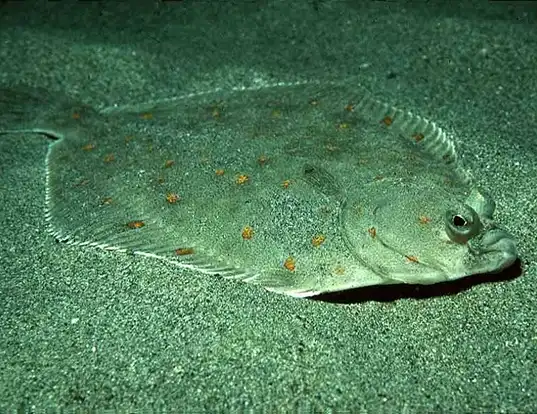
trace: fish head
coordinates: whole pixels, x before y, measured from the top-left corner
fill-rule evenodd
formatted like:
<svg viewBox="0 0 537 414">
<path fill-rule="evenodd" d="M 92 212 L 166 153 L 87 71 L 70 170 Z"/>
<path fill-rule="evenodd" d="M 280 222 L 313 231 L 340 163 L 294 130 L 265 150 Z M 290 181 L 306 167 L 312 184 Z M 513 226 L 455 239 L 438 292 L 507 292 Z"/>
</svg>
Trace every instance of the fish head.
<svg viewBox="0 0 537 414">
<path fill-rule="evenodd" d="M 504 229 L 497 225 L 492 218 L 495 210 L 495 203 L 489 195 L 476 188 L 472 190 L 465 203 L 457 209 L 448 209 L 444 215 L 445 232 L 451 241 L 465 248 L 454 273 L 455 277 L 460 274 L 465 275 L 500 272 L 513 264 L 517 258 L 517 250 L 514 237 Z"/>
<path fill-rule="evenodd" d="M 513 264 L 517 257 L 517 250 L 513 237 L 494 222 L 493 215 L 495 208 L 494 201 L 487 195 L 476 188 L 468 190 L 439 186 L 437 181 L 421 179 L 417 180 L 407 180 L 394 192 L 394 182 L 378 183 L 367 199 L 361 198 L 360 204 L 367 207 L 361 209 L 361 215 L 356 213 L 356 203 L 347 208 L 350 212 L 344 215 L 346 237 L 359 260 L 389 283 L 429 284 L 457 279 L 478 274 L 499 272 Z"/>
</svg>

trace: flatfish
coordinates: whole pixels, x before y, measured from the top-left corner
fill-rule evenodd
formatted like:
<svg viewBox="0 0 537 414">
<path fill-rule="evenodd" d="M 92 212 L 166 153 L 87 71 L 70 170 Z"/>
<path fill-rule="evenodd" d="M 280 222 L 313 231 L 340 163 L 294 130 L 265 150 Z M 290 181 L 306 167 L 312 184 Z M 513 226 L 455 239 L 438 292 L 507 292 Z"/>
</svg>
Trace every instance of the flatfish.
<svg viewBox="0 0 537 414">
<path fill-rule="evenodd" d="M 302 297 L 372 285 L 404 283 L 429 284 L 505 269 L 515 261 L 518 253 L 512 236 L 493 222 L 494 200 L 476 185 L 459 160 L 451 136 L 433 122 L 374 99 L 365 89 L 351 81 L 325 82 L 318 81 L 217 89 L 156 102 L 97 110 L 55 93 L 19 86 L 0 90 L 0 132 L 38 132 L 52 140 L 47 157 L 46 216 L 52 236 L 63 242 L 152 257 L 203 273 L 257 284 L 275 292 Z"/>
</svg>

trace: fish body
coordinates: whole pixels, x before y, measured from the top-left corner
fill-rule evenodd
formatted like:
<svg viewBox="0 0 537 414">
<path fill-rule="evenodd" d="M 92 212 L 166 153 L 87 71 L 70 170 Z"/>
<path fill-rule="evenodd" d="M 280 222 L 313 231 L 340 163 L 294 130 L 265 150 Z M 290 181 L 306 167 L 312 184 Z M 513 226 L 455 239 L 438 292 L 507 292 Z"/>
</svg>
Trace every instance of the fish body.
<svg viewBox="0 0 537 414">
<path fill-rule="evenodd" d="M 476 185 L 458 158 L 452 138 L 435 123 L 375 100 L 362 88 L 350 82 L 311 82 L 209 91 L 166 101 L 98 111 L 65 98 L 52 96 L 44 91 L 19 88 L 1 90 L 1 132 L 38 132 L 53 138 L 47 158 L 47 216 L 52 234 L 61 241 L 159 258 L 200 272 L 257 284 L 276 292 L 301 297 L 365 286 L 402 283 L 429 284 L 501 270 L 511 265 L 518 255 L 513 237 L 494 223 L 494 201 Z"/>
</svg>

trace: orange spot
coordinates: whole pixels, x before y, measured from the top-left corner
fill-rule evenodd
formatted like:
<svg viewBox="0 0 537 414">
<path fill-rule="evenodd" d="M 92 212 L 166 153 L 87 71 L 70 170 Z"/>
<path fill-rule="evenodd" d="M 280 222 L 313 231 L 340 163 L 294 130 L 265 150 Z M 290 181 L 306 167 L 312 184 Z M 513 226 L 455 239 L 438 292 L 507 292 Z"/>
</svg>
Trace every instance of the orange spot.
<svg viewBox="0 0 537 414">
<path fill-rule="evenodd" d="M 345 268 L 343 266 L 337 265 L 333 270 L 333 272 L 337 275 L 343 275 L 345 272 Z"/>
<path fill-rule="evenodd" d="M 292 272 L 295 271 L 295 261 L 293 257 L 290 256 L 286 258 L 283 264 L 283 267 L 288 270 Z"/>
<path fill-rule="evenodd" d="M 81 186 L 85 186 L 85 185 L 89 184 L 90 181 L 88 179 L 84 179 L 79 182 L 80 183 L 75 184 L 75 187 Z"/>
<path fill-rule="evenodd" d="M 319 247 L 325 240 L 325 236 L 321 234 L 317 235 L 312 238 L 312 245 L 315 247 Z"/>
<path fill-rule="evenodd" d="M 426 216 L 420 216 L 419 219 L 419 223 L 422 224 L 427 224 L 431 222 L 431 218 L 430 218 Z"/>
<path fill-rule="evenodd" d="M 244 174 L 237 177 L 236 182 L 237 184 L 242 185 L 248 182 L 249 180 L 249 176 Z"/>
<path fill-rule="evenodd" d="M 368 229 L 368 232 L 372 238 L 375 238 L 377 233 L 377 232 L 375 227 L 372 227 Z"/>
<path fill-rule="evenodd" d="M 72 115 L 72 119 L 73 119 L 77 120 L 81 118 L 81 114 L 77 112 L 74 112 Z"/>
<path fill-rule="evenodd" d="M 269 158 L 264 155 L 260 155 L 257 160 L 259 165 L 262 166 L 264 166 L 268 160 L 268 159 Z"/>
<path fill-rule="evenodd" d="M 291 182 L 289 181 L 291 180 L 284 180 L 282 184 L 283 188 L 288 188 Z"/>
<path fill-rule="evenodd" d="M 393 122 L 393 119 L 389 116 L 385 116 L 382 120 L 381 122 L 385 124 L 387 126 L 391 126 Z"/>
<path fill-rule="evenodd" d="M 416 133 L 413 135 L 413 139 L 417 142 L 419 142 L 424 139 L 424 135 L 421 133 Z"/>
<path fill-rule="evenodd" d="M 409 255 L 411 256 L 407 255 L 405 256 L 408 261 L 408 262 L 419 263 L 419 261 L 417 257 L 415 256 Z"/>
<path fill-rule="evenodd" d="M 223 176 L 225 172 L 224 169 L 217 169 L 215 172 L 216 175 L 219 176 Z"/>
<path fill-rule="evenodd" d="M 349 112 L 353 112 L 354 110 L 355 105 L 350 103 L 345 106 L 345 110 Z"/>
<path fill-rule="evenodd" d="M 333 144 L 329 143 L 325 145 L 325 149 L 330 152 L 333 152 L 339 150 L 339 147 Z"/>
<path fill-rule="evenodd" d="M 115 155 L 111 153 L 112 154 L 107 154 L 104 158 L 104 162 L 107 163 L 109 163 L 115 161 Z"/>
<path fill-rule="evenodd" d="M 141 228 L 145 226 L 145 222 L 140 220 L 134 220 L 136 221 L 131 221 L 126 224 L 127 227 L 131 229 L 137 229 Z"/>
<path fill-rule="evenodd" d="M 172 192 L 168 193 L 167 192 L 166 198 L 167 202 L 171 204 L 175 204 L 177 202 L 181 199 L 179 195 L 175 193 L 170 193 Z"/>
<path fill-rule="evenodd" d="M 112 204 L 112 197 L 106 197 L 102 199 L 101 204 L 104 205 L 108 205 Z"/>
<path fill-rule="evenodd" d="M 140 118 L 144 120 L 149 120 L 153 119 L 153 114 L 148 112 L 146 113 L 144 113 L 140 114 Z"/>
<path fill-rule="evenodd" d="M 249 226 L 245 226 L 242 230 L 242 238 L 246 240 L 249 240 L 253 238 L 254 232 L 253 228 Z"/>
<path fill-rule="evenodd" d="M 194 254 L 194 249 L 190 247 L 188 248 L 179 248 L 175 250 L 175 254 L 179 256 L 188 255 Z"/>
<path fill-rule="evenodd" d="M 271 116 L 274 118 L 280 118 L 281 116 L 281 110 L 278 109 L 274 109 L 273 111 L 272 109 Z"/>
<path fill-rule="evenodd" d="M 96 148 L 95 144 L 91 143 L 89 143 L 85 145 L 81 148 L 85 151 L 90 151 Z"/>
<path fill-rule="evenodd" d="M 173 161 L 175 160 L 166 160 L 164 164 L 165 169 L 166 168 L 169 168 L 173 166 L 175 162 Z"/>
<path fill-rule="evenodd" d="M 130 135 L 129 136 L 125 136 L 125 143 L 127 143 L 133 140 L 134 136 Z"/>
</svg>

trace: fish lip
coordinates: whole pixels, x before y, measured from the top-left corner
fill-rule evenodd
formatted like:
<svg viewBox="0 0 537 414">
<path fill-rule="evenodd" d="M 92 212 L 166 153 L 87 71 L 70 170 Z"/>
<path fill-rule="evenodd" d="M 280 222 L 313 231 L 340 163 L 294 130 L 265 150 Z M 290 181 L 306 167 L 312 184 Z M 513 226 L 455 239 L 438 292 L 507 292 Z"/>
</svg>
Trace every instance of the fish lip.
<svg viewBox="0 0 537 414">
<path fill-rule="evenodd" d="M 486 262 L 492 254 L 495 256 L 495 260 L 491 261 L 491 265 L 487 266 L 481 273 L 491 272 L 492 273 L 497 273 L 511 266 L 518 258 L 518 253 L 514 237 L 504 229 L 495 226 L 491 228 L 486 232 L 479 239 L 474 247 L 471 239 L 468 244 L 468 248 L 471 255 L 475 258 L 483 258 Z"/>
</svg>

